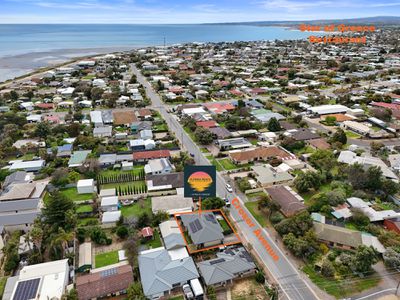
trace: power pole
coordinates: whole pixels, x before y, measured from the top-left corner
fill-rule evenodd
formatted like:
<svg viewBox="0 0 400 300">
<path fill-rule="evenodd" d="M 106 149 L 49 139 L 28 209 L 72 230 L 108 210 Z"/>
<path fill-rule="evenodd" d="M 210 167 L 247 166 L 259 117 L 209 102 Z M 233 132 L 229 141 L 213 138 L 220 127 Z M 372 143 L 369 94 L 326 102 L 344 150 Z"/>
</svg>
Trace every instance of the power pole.
<svg viewBox="0 0 400 300">
<path fill-rule="evenodd" d="M 166 45 L 166 38 L 165 35 L 163 40 L 164 40 L 163 44 L 165 49 Z"/>
</svg>

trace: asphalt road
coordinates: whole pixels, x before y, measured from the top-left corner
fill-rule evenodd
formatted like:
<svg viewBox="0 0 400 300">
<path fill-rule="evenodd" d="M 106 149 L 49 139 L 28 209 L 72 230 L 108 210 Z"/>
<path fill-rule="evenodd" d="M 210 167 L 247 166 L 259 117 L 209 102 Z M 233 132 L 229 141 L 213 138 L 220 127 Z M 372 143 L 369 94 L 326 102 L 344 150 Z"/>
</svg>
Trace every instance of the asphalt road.
<svg viewBox="0 0 400 300">
<path fill-rule="evenodd" d="M 238 229 L 249 243 L 250 243 L 274 278 L 280 284 L 281 295 L 288 299 L 301 300 L 308 300 L 319 299 L 315 293 L 295 267 L 286 256 L 284 251 L 279 248 L 267 231 L 260 226 L 244 205 L 244 202 L 234 194 L 232 193 L 227 196 L 231 200 L 237 197 L 238 201 L 237 206 L 242 209 L 242 215 L 239 214 L 239 209 L 232 205 L 230 211 L 231 217 L 235 222 Z M 152 100 L 152 108 L 158 111 L 166 121 L 170 129 L 174 132 L 176 137 L 181 143 L 186 151 L 193 154 L 197 165 L 210 165 L 209 161 L 186 133 L 174 116 L 168 112 L 158 94 L 154 91 L 149 83 L 146 79 L 134 65 L 131 65 L 132 70 L 137 77 L 137 79 L 145 88 L 147 95 Z M 221 198 L 227 195 L 225 179 L 217 172 L 217 193 Z M 250 227 L 243 219 L 243 214 L 249 217 L 248 221 L 255 226 Z M 269 253 L 273 253 L 277 255 L 277 260 L 272 257 Z M 261 234 L 255 235 L 254 230 L 259 230 Z M 269 252 L 265 247 L 266 242 L 269 246 Z"/>
</svg>

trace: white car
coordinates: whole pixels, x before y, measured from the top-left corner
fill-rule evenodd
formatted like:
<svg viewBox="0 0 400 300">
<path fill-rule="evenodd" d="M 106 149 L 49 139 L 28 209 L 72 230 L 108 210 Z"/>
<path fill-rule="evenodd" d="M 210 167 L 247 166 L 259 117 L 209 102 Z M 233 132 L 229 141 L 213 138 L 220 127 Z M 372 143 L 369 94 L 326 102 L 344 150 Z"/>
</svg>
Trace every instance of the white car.
<svg viewBox="0 0 400 300">
<path fill-rule="evenodd" d="M 226 188 L 228 192 L 232 193 L 233 191 L 233 190 L 230 184 L 226 184 Z"/>
</svg>

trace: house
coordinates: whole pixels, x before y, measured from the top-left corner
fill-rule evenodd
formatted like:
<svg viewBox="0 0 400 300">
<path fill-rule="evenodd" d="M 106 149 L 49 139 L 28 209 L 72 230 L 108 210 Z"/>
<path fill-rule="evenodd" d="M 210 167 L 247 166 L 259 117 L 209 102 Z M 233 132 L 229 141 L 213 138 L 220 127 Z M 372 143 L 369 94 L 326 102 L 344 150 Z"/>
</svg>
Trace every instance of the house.
<svg viewBox="0 0 400 300">
<path fill-rule="evenodd" d="M 345 150 L 340 152 L 340 154 L 338 158 L 338 162 L 351 165 L 356 164 L 356 163 L 361 165 L 365 168 L 367 169 L 372 166 L 375 166 L 380 167 L 383 176 L 389 179 L 396 181 L 398 181 L 398 177 L 397 176 L 380 158 L 367 156 L 357 156 L 357 154 L 353 152 L 348 150 Z"/>
<path fill-rule="evenodd" d="M 207 121 L 198 121 L 196 122 L 196 126 L 201 127 L 208 129 L 210 128 L 217 127 L 218 125 L 214 120 L 211 120 Z"/>
<path fill-rule="evenodd" d="M 112 166 L 116 163 L 117 159 L 117 154 L 101 154 L 98 159 L 98 162 L 101 167 L 107 167 Z"/>
<path fill-rule="evenodd" d="M 130 128 L 132 133 L 135 134 L 143 130 L 151 130 L 152 126 L 152 123 L 149 121 L 139 121 L 131 123 Z"/>
<path fill-rule="evenodd" d="M 351 206 L 352 207 L 358 209 L 363 212 L 363 214 L 367 216 L 370 220 L 370 222 L 380 222 L 385 220 L 386 219 L 390 219 L 400 217 L 400 213 L 397 212 L 393 210 L 383 210 L 377 211 L 372 207 L 370 202 L 366 202 L 359 198 L 355 197 L 351 197 L 346 200 Z"/>
<path fill-rule="evenodd" d="M 137 139 L 135 140 L 131 140 L 129 141 L 129 145 L 130 149 L 134 151 L 139 150 L 151 150 L 155 148 L 155 144 L 154 140 L 150 139 L 145 140 L 141 139 Z"/>
<path fill-rule="evenodd" d="M 227 129 L 223 127 L 212 127 L 207 129 L 214 134 L 218 139 L 224 139 L 228 138 L 232 136 L 231 132 Z M 205 122 L 207 122 L 206 120 Z"/>
<path fill-rule="evenodd" d="M 144 227 L 140 232 L 142 237 L 145 239 L 153 239 L 153 237 L 154 233 L 152 228 L 150 227 Z"/>
<path fill-rule="evenodd" d="M 342 227 L 317 222 L 313 222 L 313 225 L 317 239 L 325 243 L 330 247 L 334 247 L 346 250 L 355 250 L 362 245 L 371 246 L 376 249 L 380 253 L 385 253 L 385 248 L 379 241 L 376 237 L 369 234 L 358 231 L 353 230 Z"/>
<path fill-rule="evenodd" d="M 316 138 L 318 139 L 314 139 L 310 140 L 307 142 L 310 147 L 317 150 L 327 150 L 331 148 L 331 146 L 325 139 L 321 138 Z"/>
<path fill-rule="evenodd" d="M 118 196 L 110 196 L 108 197 L 101 197 L 101 203 L 100 207 L 103 212 L 108 211 L 117 211 L 119 207 Z"/>
<path fill-rule="evenodd" d="M 171 173 L 174 168 L 174 167 L 167 158 L 161 158 L 159 159 L 155 159 L 149 160 L 147 164 L 145 165 L 144 170 L 146 174 L 150 174 L 154 175 L 161 174 Z"/>
<path fill-rule="evenodd" d="M 57 157 L 70 157 L 72 153 L 73 148 L 73 144 L 65 144 L 61 146 L 58 146 L 57 149 Z"/>
<path fill-rule="evenodd" d="M 114 296 L 126 294 L 126 291 L 133 282 L 133 272 L 131 266 L 126 262 L 119 263 L 96 269 L 91 270 L 89 274 L 81 275 L 76 278 L 76 288 L 79 300 L 88 300 L 105 298 L 110 296 Z"/>
<path fill-rule="evenodd" d="M 346 130 L 350 130 L 354 132 L 363 136 L 369 136 L 373 131 L 370 127 L 362 123 L 361 123 L 354 121 L 345 121 L 339 126 L 342 128 Z"/>
<path fill-rule="evenodd" d="M 10 185 L 12 184 L 21 183 L 25 183 L 31 180 L 31 177 L 27 172 L 23 171 L 16 171 L 5 177 L 2 187 L 4 189 Z"/>
<path fill-rule="evenodd" d="M 231 248 L 225 248 L 222 252 L 217 252 L 217 258 L 202 261 L 197 263 L 200 274 L 203 280 L 207 286 L 224 286 L 233 283 L 233 279 L 254 275 L 256 271 L 256 266 L 250 254 L 246 251 L 244 247 L 239 247 Z"/>
<path fill-rule="evenodd" d="M 147 189 L 149 192 L 154 191 L 169 190 L 173 189 L 182 188 L 184 185 L 184 179 L 183 172 L 180 172 L 176 173 L 163 174 L 155 175 L 147 175 L 146 178 Z"/>
<path fill-rule="evenodd" d="M 160 231 L 164 244 L 165 248 L 169 250 L 172 249 L 176 249 L 181 248 L 186 246 L 185 242 L 180 231 L 179 226 L 176 221 L 177 220 L 169 220 L 163 222 L 159 224 Z"/>
<path fill-rule="evenodd" d="M 223 230 L 216 218 L 213 212 L 204 212 L 200 214 L 196 213 L 190 214 L 185 214 L 179 215 L 180 220 L 187 231 L 194 245 L 201 248 L 222 244 L 224 239 Z"/>
<path fill-rule="evenodd" d="M 40 213 L 41 208 L 42 204 L 40 198 L 28 198 L 26 199 L 10 200 L 0 201 L 0 227 L 10 232 L 21 231 L 28 232 L 31 228 L 36 218 Z"/>
<path fill-rule="evenodd" d="M 296 141 L 306 141 L 314 139 L 319 139 L 320 137 L 318 134 L 307 128 L 298 128 L 300 129 L 295 129 L 285 132 L 285 135 L 287 135 L 291 137 Z"/>
<path fill-rule="evenodd" d="M 85 242 L 79 245 L 79 254 L 78 267 L 77 271 L 80 272 L 84 272 L 92 268 L 92 243 L 90 242 Z"/>
<path fill-rule="evenodd" d="M 252 147 L 252 144 L 246 139 L 242 137 L 238 137 L 240 138 L 234 138 L 222 140 L 218 140 L 217 143 L 221 151 L 233 149 L 240 149 Z"/>
<path fill-rule="evenodd" d="M 17 276 L 9 277 L 7 280 L 6 289 L 10 293 L 6 292 L 3 296 L 3 300 L 39 299 L 39 300 L 54 299 L 61 299 L 66 292 L 66 288 L 69 283 L 69 270 L 68 259 L 60 260 L 26 266 L 22 268 Z"/>
<path fill-rule="evenodd" d="M 95 179 L 82 179 L 77 182 L 77 190 L 78 194 L 89 194 L 93 193 L 95 189 L 94 180 Z"/>
<path fill-rule="evenodd" d="M 45 160 L 33 160 L 31 161 L 14 161 L 10 167 L 9 168 L 10 171 L 21 170 L 23 170 L 27 172 L 37 172 L 41 170 L 45 165 L 46 164 Z"/>
<path fill-rule="evenodd" d="M 101 189 L 99 195 L 100 198 L 107 197 L 115 196 L 116 194 L 116 190 L 115 188 L 111 188 L 109 189 Z"/>
<path fill-rule="evenodd" d="M 120 220 L 121 216 L 121 211 L 107 211 L 102 214 L 102 224 L 106 226 L 111 227 L 115 226 L 118 221 Z"/>
<path fill-rule="evenodd" d="M 202 106 L 206 107 L 209 112 L 216 114 L 220 114 L 225 113 L 231 111 L 235 109 L 235 106 L 228 102 L 226 103 L 206 103 Z"/>
<path fill-rule="evenodd" d="M 274 118 L 279 121 L 280 120 L 284 120 L 285 118 L 284 116 L 278 113 L 273 112 L 269 110 L 263 109 L 265 108 L 261 108 L 259 109 L 255 109 L 250 112 L 251 115 L 256 119 L 261 122 L 265 123 L 269 122 L 270 119 Z"/>
<path fill-rule="evenodd" d="M 93 123 L 95 127 L 102 127 L 103 125 L 103 121 L 102 112 L 100 111 L 90 111 L 90 118 L 92 123 Z"/>
<path fill-rule="evenodd" d="M 152 151 L 143 151 L 135 152 L 131 155 L 133 155 L 133 160 L 135 161 L 139 161 L 141 162 L 151 160 L 149 159 L 167 158 L 171 157 L 170 151 L 168 150 L 154 150 Z"/>
<path fill-rule="evenodd" d="M 153 134 L 151 129 L 145 129 L 140 131 L 140 138 L 144 140 L 154 139 L 153 138 Z"/>
<path fill-rule="evenodd" d="M 155 214 L 159 212 L 165 212 L 171 215 L 178 213 L 189 212 L 193 211 L 194 206 L 193 201 L 191 197 L 184 197 L 181 193 L 176 195 L 172 195 L 156 197 L 152 197 L 151 201 L 152 205 L 152 212 Z"/>
<path fill-rule="evenodd" d="M 184 115 L 191 116 L 196 114 L 200 114 L 201 115 L 206 114 L 206 112 L 203 107 L 198 107 L 196 104 L 196 107 L 186 108 L 185 108 L 181 110 L 183 116 Z"/>
<path fill-rule="evenodd" d="M 170 294 L 173 291 L 181 291 L 183 285 L 187 283 L 189 280 L 198 278 L 199 276 L 193 260 L 188 254 L 185 247 L 177 249 L 167 250 L 163 247 L 152 249 L 140 252 L 138 256 L 139 271 L 144 294 L 147 299 L 159 299 Z"/>
<path fill-rule="evenodd" d="M 41 142 L 37 140 L 33 139 L 20 139 L 13 143 L 13 147 L 20 149 L 23 147 L 32 148 L 41 147 L 45 147 L 45 142 Z"/>
<path fill-rule="evenodd" d="M 383 224 L 388 230 L 396 232 L 399 234 L 400 234 L 400 217 L 396 217 L 398 218 L 389 219 L 385 219 L 383 223 Z"/>
<path fill-rule="evenodd" d="M 252 166 L 251 168 L 252 170 L 256 175 L 257 182 L 263 187 L 267 187 L 277 185 L 283 185 L 292 183 L 293 179 L 295 178 L 286 171 L 280 171 L 268 164 L 263 164 L 265 165 L 260 165 Z"/>
<path fill-rule="evenodd" d="M 133 170 L 133 162 L 123 161 L 121 163 L 121 169 L 122 171 L 126 171 Z"/>
<path fill-rule="evenodd" d="M 112 126 L 105 126 L 101 127 L 95 127 L 93 130 L 93 136 L 95 137 L 102 138 L 107 137 L 111 137 L 112 135 Z"/>
<path fill-rule="evenodd" d="M 267 160 L 271 158 L 277 158 L 282 160 L 286 160 L 295 158 L 294 155 L 279 147 L 275 146 L 270 146 L 268 147 L 264 147 L 254 148 L 243 150 L 235 150 L 229 152 L 229 156 L 232 161 L 237 164 L 245 164 L 256 161 L 263 160 Z"/>
<path fill-rule="evenodd" d="M 209 94 L 207 91 L 203 90 L 199 90 L 195 92 L 195 95 L 196 99 L 202 100 L 206 100 L 208 98 Z"/>
<path fill-rule="evenodd" d="M 337 114 L 346 113 L 349 109 L 349 108 L 343 105 L 337 104 L 326 104 L 328 105 L 324 105 L 311 107 L 307 109 L 308 113 L 318 116 L 332 114 Z"/>
<path fill-rule="evenodd" d="M 68 162 L 68 166 L 72 168 L 73 167 L 80 167 L 85 161 L 87 157 L 91 152 L 91 150 L 83 150 L 81 151 L 74 151 Z"/>
<path fill-rule="evenodd" d="M 272 187 L 266 188 L 268 194 L 274 202 L 278 204 L 282 213 L 286 217 L 290 217 L 306 209 L 304 203 L 304 199 L 290 188 L 291 187 L 285 186 L 276 186 Z"/>
</svg>

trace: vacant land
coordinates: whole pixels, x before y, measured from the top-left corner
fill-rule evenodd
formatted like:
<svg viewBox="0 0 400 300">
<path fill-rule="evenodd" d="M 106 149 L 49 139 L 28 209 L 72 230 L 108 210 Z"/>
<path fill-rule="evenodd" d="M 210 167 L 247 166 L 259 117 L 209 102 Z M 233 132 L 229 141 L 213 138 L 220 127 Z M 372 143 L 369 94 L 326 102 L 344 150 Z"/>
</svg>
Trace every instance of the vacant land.
<svg viewBox="0 0 400 300">
<path fill-rule="evenodd" d="M 236 281 L 231 290 L 231 296 L 232 300 L 244 300 L 251 299 L 258 300 L 269 299 L 269 298 L 264 288 L 261 284 L 257 283 L 254 278 L 247 278 Z"/>
<path fill-rule="evenodd" d="M 129 206 L 124 206 L 121 208 L 121 212 L 123 217 L 130 217 L 134 216 L 137 217 L 144 213 L 145 212 L 149 214 L 153 213 L 152 212 L 151 207 L 151 198 L 149 197 L 143 200 L 140 200 L 136 203 L 133 204 Z"/>
</svg>

